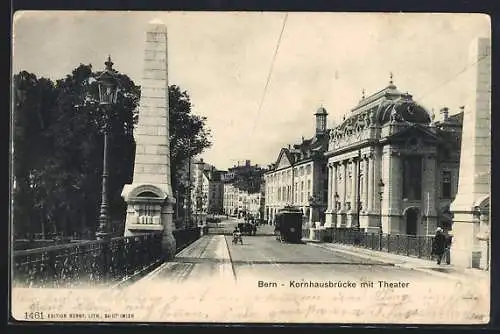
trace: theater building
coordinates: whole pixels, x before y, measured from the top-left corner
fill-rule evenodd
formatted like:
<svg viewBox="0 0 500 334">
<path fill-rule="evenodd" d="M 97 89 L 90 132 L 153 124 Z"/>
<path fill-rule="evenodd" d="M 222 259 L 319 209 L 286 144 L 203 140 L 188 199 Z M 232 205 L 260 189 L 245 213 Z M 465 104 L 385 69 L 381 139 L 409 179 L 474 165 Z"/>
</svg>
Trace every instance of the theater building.
<svg viewBox="0 0 500 334">
<path fill-rule="evenodd" d="M 329 140 L 327 153 L 328 193 L 325 227 L 348 227 L 357 228 L 369 232 L 379 232 L 395 234 L 418 235 L 433 234 L 438 224 L 450 228 L 451 220 L 448 207 L 457 192 L 461 133 L 463 110 L 459 110 L 452 117 L 446 107 L 441 110 L 442 121 L 435 122 L 434 115 L 416 102 L 410 94 L 400 92 L 390 77 L 390 85 L 370 96 L 364 98 L 347 114 L 342 123 L 329 130 Z"/>
<path fill-rule="evenodd" d="M 274 223 L 277 211 L 287 205 L 291 205 L 301 208 L 304 216 L 304 220 L 314 223 L 324 222 L 325 216 L 327 188 L 326 159 L 324 155 L 328 147 L 327 120 L 327 111 L 323 108 L 319 108 L 315 115 L 316 119 L 316 131 L 313 137 L 306 139 L 302 138 L 300 143 L 281 148 L 275 163 L 271 164 L 264 176 L 265 180 L 265 209 L 264 216 L 268 223 Z"/>
</svg>

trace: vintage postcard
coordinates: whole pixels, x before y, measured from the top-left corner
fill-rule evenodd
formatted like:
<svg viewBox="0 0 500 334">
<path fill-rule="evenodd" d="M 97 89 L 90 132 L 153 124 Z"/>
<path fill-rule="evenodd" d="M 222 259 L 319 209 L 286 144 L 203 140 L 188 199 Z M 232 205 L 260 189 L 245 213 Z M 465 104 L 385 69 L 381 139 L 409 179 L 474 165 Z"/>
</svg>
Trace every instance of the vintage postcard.
<svg viewBox="0 0 500 334">
<path fill-rule="evenodd" d="M 461 13 L 205 12 L 19 11 L 13 17 L 11 176 L 11 272 L 10 307 L 12 319 L 20 322 L 241 323 L 424 324 L 487 324 L 490 320 L 491 21 L 488 15 Z"/>
</svg>

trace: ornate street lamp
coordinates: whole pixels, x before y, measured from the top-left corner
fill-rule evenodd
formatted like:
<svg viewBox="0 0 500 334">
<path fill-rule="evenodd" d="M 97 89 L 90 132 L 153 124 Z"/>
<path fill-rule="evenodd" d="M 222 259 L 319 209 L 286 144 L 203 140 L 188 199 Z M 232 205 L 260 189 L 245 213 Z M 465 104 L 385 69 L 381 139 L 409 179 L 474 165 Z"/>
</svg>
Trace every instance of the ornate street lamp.
<svg viewBox="0 0 500 334">
<path fill-rule="evenodd" d="M 116 104 L 119 87 L 119 81 L 115 71 L 112 67 L 113 63 L 109 55 L 107 61 L 105 62 L 106 68 L 99 76 L 97 79 L 99 91 L 99 104 L 104 113 L 108 113 L 111 106 Z M 104 131 L 103 170 L 102 177 L 102 196 L 98 229 L 95 236 L 99 239 L 103 239 L 109 237 L 109 217 L 107 195 L 107 190 L 108 168 L 107 162 L 108 150 L 108 120 L 105 116 Z"/>
<path fill-rule="evenodd" d="M 382 217 L 382 207 L 383 193 L 383 189 L 385 185 L 382 180 L 381 178 L 378 184 L 380 198 L 380 208 L 379 227 L 379 250 L 383 249 L 382 248 L 382 238 L 383 234 Z"/>
</svg>

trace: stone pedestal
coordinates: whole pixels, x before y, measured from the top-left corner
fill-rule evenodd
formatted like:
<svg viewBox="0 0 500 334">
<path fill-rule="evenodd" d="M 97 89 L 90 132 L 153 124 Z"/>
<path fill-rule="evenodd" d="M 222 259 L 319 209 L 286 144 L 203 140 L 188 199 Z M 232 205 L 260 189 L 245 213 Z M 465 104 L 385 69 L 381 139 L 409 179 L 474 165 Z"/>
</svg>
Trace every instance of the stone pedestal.
<svg viewBox="0 0 500 334">
<path fill-rule="evenodd" d="M 480 226 L 478 218 L 471 212 L 466 213 L 455 213 L 452 232 L 453 240 L 450 252 L 452 264 L 468 268 L 479 268 L 479 245 L 476 237 Z"/>
<path fill-rule="evenodd" d="M 348 212 L 346 216 L 347 220 L 346 225 L 348 227 L 355 227 L 357 223 L 357 218 L 356 213 L 355 213 L 351 211 L 349 212 Z"/>
<path fill-rule="evenodd" d="M 337 222 L 337 216 L 336 212 L 328 211 L 326 211 L 325 214 L 325 227 L 335 227 Z"/>
<path fill-rule="evenodd" d="M 309 240 L 313 242 L 321 242 L 323 239 L 323 237 L 325 229 L 323 228 L 310 228 L 309 231 Z"/>
<path fill-rule="evenodd" d="M 346 227 L 347 225 L 347 215 L 343 212 L 338 212 L 337 215 L 337 222 L 336 227 Z"/>
<path fill-rule="evenodd" d="M 155 232 L 163 235 L 162 245 L 165 259 L 170 259 L 175 255 L 176 243 L 173 234 L 173 208 L 176 201 L 172 194 L 170 165 L 168 76 L 167 65 L 167 33 L 165 24 L 155 20 L 150 22 L 146 35 L 143 78 L 141 85 L 141 94 L 138 126 L 134 133 L 136 144 L 133 183 L 125 185 L 121 195 L 127 203 L 127 215 L 124 236 Z"/>
<path fill-rule="evenodd" d="M 168 260 L 174 258 L 176 251 L 176 241 L 173 235 L 174 226 L 173 217 L 174 210 L 175 200 L 171 200 L 167 199 L 163 204 L 161 215 L 161 220 L 163 227 L 164 225 L 162 240 L 162 251 L 164 258 Z"/>
</svg>

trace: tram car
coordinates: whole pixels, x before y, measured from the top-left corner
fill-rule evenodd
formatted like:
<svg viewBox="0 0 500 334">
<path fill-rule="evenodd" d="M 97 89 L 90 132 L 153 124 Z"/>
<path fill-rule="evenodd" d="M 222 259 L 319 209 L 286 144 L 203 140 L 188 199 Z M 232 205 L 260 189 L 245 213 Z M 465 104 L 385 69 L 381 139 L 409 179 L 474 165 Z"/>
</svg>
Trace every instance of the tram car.
<svg viewBox="0 0 500 334">
<path fill-rule="evenodd" d="M 281 242 L 300 243 L 302 238 L 302 212 L 300 209 L 293 207 L 286 207 L 279 210 L 278 211 L 275 218 L 275 231 L 276 239 Z"/>
</svg>

